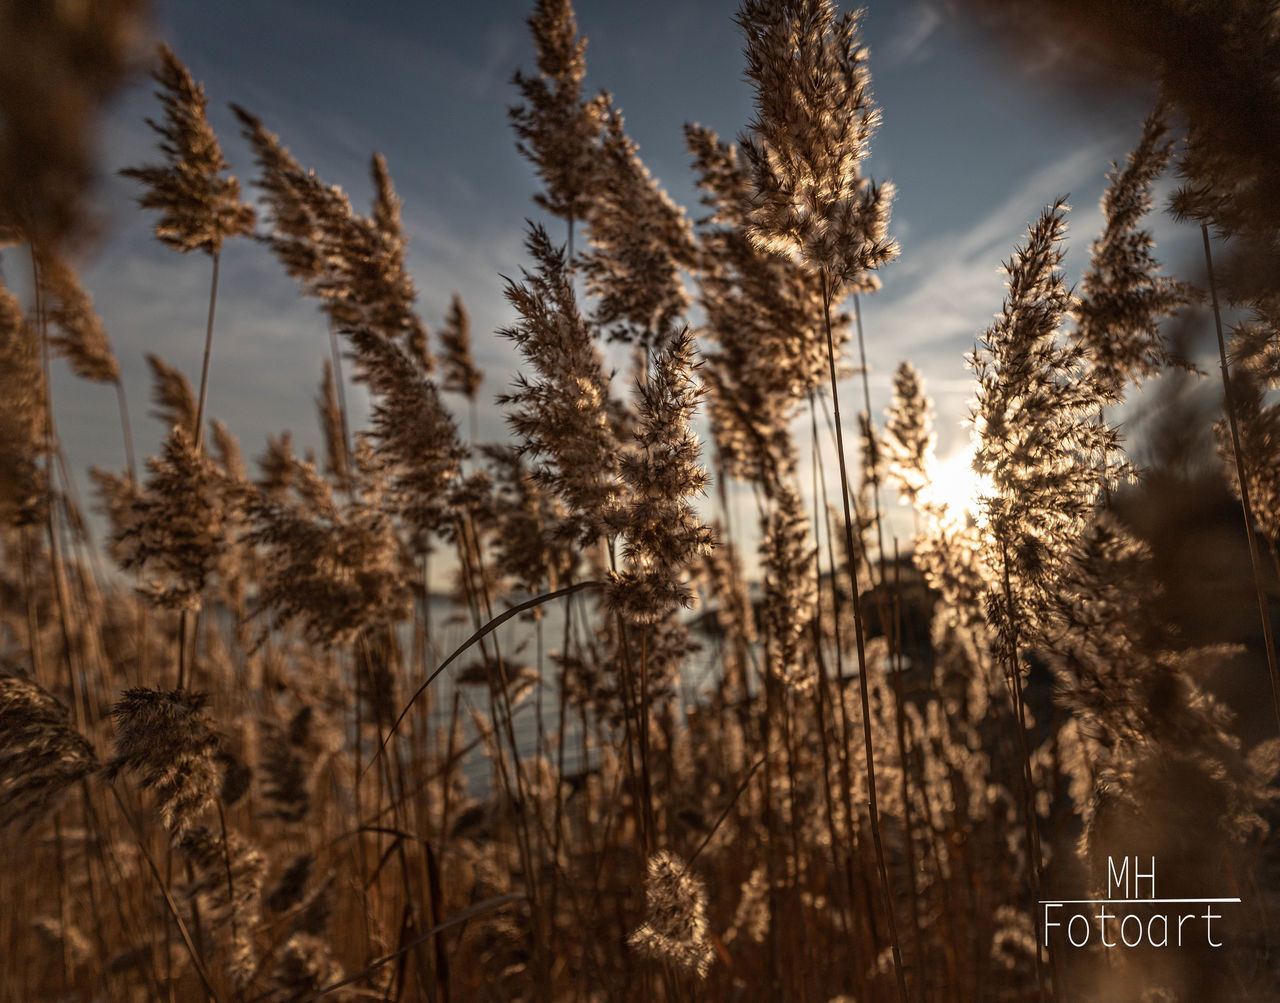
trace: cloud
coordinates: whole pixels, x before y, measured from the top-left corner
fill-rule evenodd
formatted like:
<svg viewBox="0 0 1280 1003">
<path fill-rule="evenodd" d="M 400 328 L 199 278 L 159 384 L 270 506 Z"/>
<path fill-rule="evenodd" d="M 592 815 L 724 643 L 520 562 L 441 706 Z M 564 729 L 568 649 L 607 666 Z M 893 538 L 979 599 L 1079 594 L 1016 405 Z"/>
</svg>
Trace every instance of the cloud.
<svg viewBox="0 0 1280 1003">
<path fill-rule="evenodd" d="M 880 413 L 890 400 L 892 375 L 899 362 L 908 358 L 924 375 L 927 393 L 935 400 L 939 454 L 948 455 L 968 437 L 962 425 L 975 387 L 965 357 L 1000 308 L 1005 291 L 1002 265 L 1025 238 L 1028 225 L 1051 200 L 1067 192 L 1097 188 L 1104 166 L 1124 143 L 1109 139 L 1096 142 L 1041 168 L 994 207 L 963 228 L 931 236 L 927 243 L 905 249 L 902 259 L 884 269 L 884 289 L 862 300 L 873 412 Z M 1095 206 L 1085 203 L 1072 211 L 1068 264 L 1084 261 L 1088 245 L 1101 223 Z M 861 392 L 855 380 L 848 390 Z"/>
<path fill-rule="evenodd" d="M 943 12 L 931 3 L 917 3 L 904 10 L 898 20 L 895 32 L 886 43 L 886 65 L 890 66 L 920 62 L 930 56 L 928 45 L 943 21 Z"/>
<path fill-rule="evenodd" d="M 1024 238 L 1028 225 L 1053 198 L 1071 190 L 1092 187 L 1100 175 L 1099 165 L 1108 163 L 1108 154 L 1116 148 L 1116 142 L 1110 139 L 1086 146 L 1036 172 L 1001 203 L 966 228 L 933 237 L 928 244 L 913 249 L 885 272 L 885 289 L 870 300 L 866 312 L 892 329 L 895 348 L 920 350 L 955 343 L 957 339 L 971 339 L 986 326 L 1001 303 L 1003 284 L 1001 265 L 1012 254 L 1015 244 Z M 1082 233 L 1081 218 L 1093 207 L 1075 213 L 1075 233 Z M 1093 226 L 1082 231 L 1090 241 Z"/>
</svg>

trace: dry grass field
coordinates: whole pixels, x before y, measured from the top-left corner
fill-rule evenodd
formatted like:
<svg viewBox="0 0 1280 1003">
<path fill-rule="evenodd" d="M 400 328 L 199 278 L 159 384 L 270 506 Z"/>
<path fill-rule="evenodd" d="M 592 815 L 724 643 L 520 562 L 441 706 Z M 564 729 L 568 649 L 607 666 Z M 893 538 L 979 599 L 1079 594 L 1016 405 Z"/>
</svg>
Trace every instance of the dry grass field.
<svg viewBox="0 0 1280 1003">
<path fill-rule="evenodd" d="M 88 218 L 94 116 L 133 71 L 143 34 L 136 0 L 44 5 L 1 2 L 0 93 L 0 998 L 16 1001 L 593 1000 L 1207 1001 L 1280 999 L 1280 682 L 1272 630 L 1280 568 L 1280 25 L 1275 3 L 1164 1 L 1141 33 L 1131 31 L 1134 3 L 1035 3 L 1082 59 L 1141 65 L 1162 96 L 1111 175 L 1082 281 L 1069 288 L 1062 267 L 1069 207 L 1053 193 L 1005 262 L 1006 294 L 970 355 L 972 470 L 941 471 L 927 385 L 903 360 L 888 411 L 870 414 L 861 305 L 895 256 L 892 182 L 863 174 L 880 119 L 858 17 L 824 0 L 743 0 L 737 14 L 756 113 L 734 142 L 692 124 L 684 132 L 703 207 L 689 216 L 654 182 L 608 95 L 585 92 L 586 40 L 568 0 L 538 0 L 528 21 L 538 62 L 515 73 L 511 127 L 539 182 L 520 273 L 505 282 L 512 323 L 500 332 L 474 331 L 461 298 L 435 333 L 421 320 L 393 178 L 375 155 L 368 211 L 293 158 L 288 124 L 234 109 L 256 162 L 231 166 L 205 114 L 210 96 L 168 47 L 147 51 L 157 92 L 154 159 L 126 171 L 160 241 L 210 278 L 202 369 L 186 373 L 150 355 L 161 449 L 137 460 L 120 363 L 73 265 Z M 221 257 L 246 240 L 261 242 L 327 319 L 331 350 L 317 389 L 318 455 L 272 429 L 242 447 L 208 404 L 218 356 Z M 76 496 L 59 439 L 50 370 L 117 388 L 128 469 L 93 469 L 91 498 Z M 1167 397 L 1141 468 L 1117 428 L 1128 394 L 1155 380 L 1215 387 L 1221 407 L 1206 416 Z M 1203 239 L 1204 269 L 1181 277 L 1164 271 L 1148 229 L 1159 178 L 1178 184 L 1168 209 Z M 473 360 L 473 338 L 501 338 L 521 360 L 514 384 L 492 388 Z M 476 442 L 478 408 L 503 412 L 506 439 Z M 1179 449 L 1196 428 L 1217 447 L 1191 462 Z M 899 535 L 884 513 L 905 500 L 915 538 Z M 975 18 L 1010 5 L 970 2 Z"/>
</svg>

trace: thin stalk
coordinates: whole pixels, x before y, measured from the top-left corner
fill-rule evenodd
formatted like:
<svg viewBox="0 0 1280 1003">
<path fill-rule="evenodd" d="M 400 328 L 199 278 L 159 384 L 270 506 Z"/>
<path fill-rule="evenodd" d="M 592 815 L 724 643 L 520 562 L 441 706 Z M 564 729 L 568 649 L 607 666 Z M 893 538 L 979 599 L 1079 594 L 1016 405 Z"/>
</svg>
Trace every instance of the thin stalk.
<svg viewBox="0 0 1280 1003">
<path fill-rule="evenodd" d="M 656 840 L 656 823 L 653 808 L 649 744 L 650 712 L 648 678 L 648 631 L 641 629 L 640 704 L 638 711 L 638 720 L 642 775 L 642 788 L 646 821 L 646 827 L 650 840 Z"/>
<path fill-rule="evenodd" d="M 51 379 L 51 356 L 43 302 L 40 258 L 33 246 L 31 250 L 37 328 L 40 340 L 45 409 L 46 493 L 45 527 L 49 548 L 50 571 L 55 593 L 63 641 L 63 658 L 68 678 L 69 690 L 78 729 L 84 731 L 87 705 L 77 681 L 73 660 L 67 590 L 62 570 L 62 562 L 56 528 L 55 457 L 61 448 L 57 440 L 53 409 Z"/>
<path fill-rule="evenodd" d="M 623 715 L 626 751 L 624 761 L 634 804 L 637 809 L 637 820 L 641 831 L 643 852 L 646 859 L 651 853 L 651 836 L 648 825 L 649 813 L 640 802 L 645 795 L 644 789 L 640 787 L 633 752 L 640 742 L 633 736 L 633 729 L 639 728 L 639 716 L 633 706 L 634 684 L 634 671 L 631 662 L 624 622 L 620 612 L 615 612 L 614 618 L 618 633 L 618 643 L 621 654 L 620 662 L 622 686 Z"/>
<path fill-rule="evenodd" d="M 839 589 L 836 585 L 836 562 L 833 531 L 829 506 L 824 505 L 823 510 L 828 562 L 831 577 L 833 610 L 833 639 L 835 651 L 835 675 L 836 685 L 832 695 L 833 702 L 838 703 L 840 732 L 839 763 L 843 806 L 845 810 L 846 835 L 844 860 L 849 909 L 853 909 L 856 898 L 852 848 L 854 844 L 854 814 L 852 802 L 852 781 L 850 761 L 851 736 L 852 732 L 844 690 L 844 671 L 842 630 L 840 621 L 841 607 Z M 810 393 L 811 424 L 820 489 L 820 498 L 828 498 L 825 467 L 821 450 L 817 448 L 818 438 L 815 397 Z M 825 671 L 819 677 L 819 686 L 825 686 Z M 833 728 L 836 719 L 833 713 Z"/>
<path fill-rule="evenodd" d="M 533 947 L 535 994 L 539 999 L 550 999 L 550 962 L 545 953 L 551 931 L 543 925 L 554 920 L 541 908 L 542 892 L 535 862 L 535 844 L 528 820 L 530 813 L 538 819 L 539 811 L 525 777 L 514 727 L 510 695 L 510 683 L 496 636 L 493 641 L 494 659 L 501 685 L 497 700 L 491 685 L 489 689 L 490 711 L 495 724 L 495 753 L 500 775 L 509 802 L 524 806 L 512 821 L 526 877 L 526 897 L 530 904 L 534 928 Z M 480 549 L 479 534 L 469 514 L 459 525 L 460 556 L 464 563 L 464 583 L 470 596 L 472 608 L 478 625 L 480 601 L 484 602 L 485 614 L 492 622 L 491 590 Z M 515 780 L 514 797 L 501 747 L 504 736 L 510 746 Z M 474 572 L 480 580 L 478 589 L 472 578 Z"/>
<path fill-rule="evenodd" d="M 126 394 L 122 379 L 118 378 L 115 383 L 125 453 L 131 480 L 134 484 L 138 484 L 138 479 L 133 438 Z"/>
<path fill-rule="evenodd" d="M 885 550 L 880 501 L 880 489 L 878 467 L 879 444 L 875 439 L 869 385 L 869 372 L 866 357 L 859 295 L 855 293 L 853 297 L 861 374 L 868 435 L 871 440 L 873 461 L 870 466 L 873 492 L 872 503 L 877 536 L 877 551 L 880 562 L 884 560 Z M 879 585 L 883 585 L 884 573 L 882 567 Z M 873 587 L 880 592 L 873 575 Z M 885 631 L 886 637 L 890 633 Z"/>
<path fill-rule="evenodd" d="M 846 940 L 849 936 L 850 924 L 849 912 L 853 902 L 851 873 L 847 867 L 842 867 L 837 836 L 831 778 L 832 771 L 831 752 L 826 725 L 825 702 L 827 695 L 827 667 L 822 652 L 824 638 L 822 629 L 823 601 L 821 547 L 816 545 L 814 557 L 817 598 L 816 612 L 812 622 L 815 665 L 817 680 L 814 688 L 818 731 L 821 746 L 823 791 L 827 827 L 830 834 L 830 848 L 834 875 L 849 874 L 849 898 L 837 912 L 837 916 L 844 929 Z M 820 504 L 825 494 L 819 487 L 819 446 L 812 394 L 810 404 L 812 424 L 812 491 L 814 499 L 814 524 L 815 544 L 820 544 Z M 838 607 L 835 596 L 834 575 L 832 582 L 833 602 L 833 615 L 838 619 Z M 835 628 L 837 638 L 839 630 L 837 621 Z M 836 732 L 833 721 L 832 736 Z"/>
<path fill-rule="evenodd" d="M 61 960 L 63 992 L 70 993 L 74 969 L 71 957 L 71 944 L 68 932 L 71 924 L 67 890 L 66 863 L 65 848 L 62 835 L 61 813 L 55 813 L 54 820 L 55 844 L 58 878 L 59 920 L 61 927 Z"/>
<path fill-rule="evenodd" d="M 345 398 L 345 385 L 341 363 L 341 355 L 336 332 L 330 328 L 330 353 L 333 370 L 334 383 L 338 406 L 342 440 L 341 447 L 343 452 L 342 465 L 346 473 L 345 486 L 349 494 L 353 493 L 351 462 L 350 439 L 347 404 Z"/>
<path fill-rule="evenodd" d="M 545 603 L 586 589 L 603 587 L 606 582 L 595 580 L 576 583 L 518 604 L 501 613 L 479 628 L 438 666 L 418 688 L 410 698 L 385 736 L 373 760 L 383 753 L 390 739 L 417 700 L 424 694 L 432 682 L 451 664 L 474 644 L 520 613 Z M 372 761 L 364 769 L 372 765 Z"/>
<path fill-rule="evenodd" d="M 1208 226 L 1201 223 L 1202 236 L 1220 359 L 1221 376 L 1224 388 L 1224 401 L 1228 419 L 1234 460 L 1239 486 L 1257 601 L 1261 620 L 1274 706 L 1280 724 L 1280 673 L 1265 592 L 1263 587 L 1260 557 L 1250 496 L 1243 460 L 1234 395 L 1230 380 L 1228 362 L 1213 267 Z"/>
<path fill-rule="evenodd" d="M 137 845 L 160 891 L 172 918 L 176 924 L 193 965 L 204 987 L 208 997 L 217 1003 L 219 998 L 208 972 L 165 882 L 161 876 L 153 858 L 147 847 L 140 828 L 130 813 L 114 784 L 108 784 L 120 810 L 134 836 Z"/>
<path fill-rule="evenodd" d="M 194 448 L 197 454 L 200 452 L 203 440 L 204 417 L 206 409 L 216 302 L 220 265 L 220 251 L 216 250 L 212 254 L 212 271 L 211 288 L 202 365 L 201 378 L 194 435 Z"/>
<path fill-rule="evenodd" d="M 212 273 L 209 306 L 207 320 L 196 418 L 193 433 L 195 454 L 200 455 L 203 441 L 204 417 L 206 410 L 218 282 L 220 269 L 220 251 L 215 250 L 212 254 Z M 188 610 L 184 608 L 179 617 L 179 639 L 177 688 L 182 689 L 185 682 L 187 656 Z M 194 645 L 197 638 L 193 637 L 192 656 L 194 660 Z"/>
<path fill-rule="evenodd" d="M 909 901 L 917 971 L 923 974 L 926 970 L 923 935 L 919 910 L 919 895 L 914 831 L 909 778 L 909 757 L 906 739 L 903 676 L 902 634 L 901 565 L 898 543 L 895 535 L 894 546 L 893 628 L 896 641 L 893 657 L 894 665 L 893 673 L 896 727 L 896 741 L 900 764 L 900 794 L 903 806 L 904 844 L 910 896 Z M 924 993 L 922 979 L 917 986 L 922 997 Z"/>
<path fill-rule="evenodd" d="M 859 671 L 859 683 L 868 783 L 868 804 L 874 845 L 884 901 L 887 912 L 899 1001 L 906 1003 L 907 995 L 891 887 L 883 845 L 878 806 L 871 725 L 862 609 L 858 584 L 852 523 L 849 498 L 849 484 L 840 416 L 834 346 L 831 328 L 831 292 L 825 267 L 821 273 L 824 319 L 837 446 L 846 544 L 850 555 L 849 572 L 855 623 L 855 637 Z"/>
<path fill-rule="evenodd" d="M 353 768 L 352 799 L 357 819 L 363 816 L 363 801 L 361 785 L 365 770 L 361 766 L 361 748 L 363 725 L 363 705 L 361 690 L 363 677 L 357 660 L 352 667 L 356 687 L 352 742 Z M 363 838 L 359 835 L 354 842 L 353 848 L 360 879 L 361 901 L 361 921 L 364 934 L 366 953 L 372 949 L 373 939 L 368 901 L 370 882 Z M 353 656 L 356 647 L 352 644 Z"/>
<path fill-rule="evenodd" d="M 33 552 L 34 527 L 25 527 L 19 533 L 26 613 L 28 644 L 35 679 L 47 687 L 51 681 L 45 677 L 40 639 L 39 617 L 36 600 Z"/>
<path fill-rule="evenodd" d="M 570 631 L 570 609 L 566 608 L 561 651 L 560 675 L 557 687 L 557 730 L 554 750 L 548 745 L 546 750 L 549 755 L 554 751 L 556 763 L 556 788 L 554 796 L 554 815 L 552 825 L 551 853 L 554 861 L 559 862 L 562 848 L 564 811 L 563 789 L 565 772 L 567 701 L 566 686 Z M 549 911 L 551 916 L 556 916 L 559 899 L 560 883 L 554 882 L 551 890 Z M 541 675 L 541 619 L 539 619 L 539 672 Z M 541 729 L 541 707 L 538 708 L 539 724 Z M 571 607 L 572 599 L 566 601 L 566 607 Z M 587 767 L 584 760 L 583 771 Z"/>
<path fill-rule="evenodd" d="M 117 377 L 115 383 L 124 448 L 131 482 L 135 487 L 139 484 L 134 443 L 125 387 L 122 378 Z M 140 685 L 147 679 L 148 647 L 147 639 L 148 625 L 147 604 L 143 602 L 136 602 L 137 613 L 136 622 L 139 659 L 137 681 Z M 135 573 L 135 585 L 142 586 L 142 571 L 140 567 Z"/>
<path fill-rule="evenodd" d="M 1014 614 L 1011 580 L 1006 542 L 1001 538 L 1000 543 L 1004 595 L 1007 615 L 1014 630 L 1006 671 L 1014 712 L 1014 725 L 1020 762 L 1019 770 L 1025 817 L 1025 834 L 1030 867 L 1032 897 L 1035 902 L 1040 900 L 1042 861 L 1034 794 L 1020 667 L 1016 659 L 1019 645 L 1017 630 L 1018 621 Z M 1035 964 L 1039 997 L 1042 1001 L 1047 997 L 1043 957 L 1044 945 L 1037 931 Z"/>
</svg>

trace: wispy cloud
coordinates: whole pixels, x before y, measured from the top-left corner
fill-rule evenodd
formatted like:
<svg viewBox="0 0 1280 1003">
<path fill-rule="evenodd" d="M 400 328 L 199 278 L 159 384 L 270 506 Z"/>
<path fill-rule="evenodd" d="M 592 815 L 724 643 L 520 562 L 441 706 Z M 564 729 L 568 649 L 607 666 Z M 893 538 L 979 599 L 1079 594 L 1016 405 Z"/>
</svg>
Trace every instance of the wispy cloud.
<svg viewBox="0 0 1280 1003">
<path fill-rule="evenodd" d="M 1060 194 L 1083 187 L 1093 187 L 1116 143 L 1109 139 L 1083 148 L 1035 173 L 1000 204 L 962 230 L 936 236 L 929 243 L 914 249 L 885 273 L 885 290 L 872 299 L 867 312 L 892 324 L 895 348 L 918 350 L 971 338 L 985 327 L 1001 302 L 1003 278 L 1000 268 L 1041 208 Z"/>
<path fill-rule="evenodd" d="M 904 9 L 899 16 L 895 32 L 887 42 L 885 56 L 887 65 L 921 62 L 930 56 L 929 43 L 943 22 L 943 12 L 931 2 L 913 3 Z"/>
<path fill-rule="evenodd" d="M 909 359 L 921 370 L 936 405 L 940 452 L 946 454 L 958 447 L 966 436 L 962 426 L 974 388 L 964 357 L 999 309 L 1005 292 L 1002 265 L 1025 238 L 1028 225 L 1046 204 L 1066 192 L 1096 189 L 1104 168 L 1123 139 L 1106 139 L 1080 149 L 1032 174 L 1001 202 L 961 229 L 929 237 L 929 242 L 906 248 L 902 259 L 885 270 L 883 289 L 863 302 L 873 408 L 878 411 L 890 400 L 892 373 L 900 360 Z M 1073 237 L 1068 262 L 1083 261 L 1100 220 L 1091 198 L 1073 211 Z"/>
</svg>

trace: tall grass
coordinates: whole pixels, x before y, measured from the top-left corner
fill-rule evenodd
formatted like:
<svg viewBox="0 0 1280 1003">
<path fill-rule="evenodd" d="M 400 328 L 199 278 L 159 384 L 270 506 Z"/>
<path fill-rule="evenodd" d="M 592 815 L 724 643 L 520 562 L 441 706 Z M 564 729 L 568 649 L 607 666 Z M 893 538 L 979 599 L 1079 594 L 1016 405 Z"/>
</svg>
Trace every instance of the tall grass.
<svg viewBox="0 0 1280 1003">
<path fill-rule="evenodd" d="M 529 223 L 526 266 L 504 289 L 514 320 L 497 334 L 522 357 L 521 376 L 496 399 L 510 430 L 505 442 L 476 442 L 481 382 L 466 305 L 455 294 L 436 349 L 422 319 L 389 164 L 373 155 L 371 213 L 302 166 L 257 115 L 235 108 L 257 162 L 261 212 L 247 206 L 205 116 L 205 92 L 167 47 L 158 56 L 164 165 L 130 170 L 167 246 L 211 255 L 212 283 L 200 382 L 150 356 L 164 445 L 140 470 L 94 472 L 108 541 L 94 549 L 62 463 L 48 373 L 57 355 L 81 378 L 119 387 L 125 443 L 131 440 L 119 364 L 71 265 L 83 205 L 72 157 L 42 152 L 0 218 L 36 278 L 30 302 L 0 286 L 0 846 L 0 997 L 17 1000 L 612 999 L 1107 1000 L 1277 997 L 1280 959 L 1272 945 L 1280 740 L 1235 714 L 1270 692 L 1256 637 L 1182 635 L 1160 571 L 1168 537 L 1143 537 L 1175 474 L 1136 470 L 1113 423 L 1130 387 L 1172 368 L 1192 372 L 1161 326 L 1196 297 L 1190 285 L 1162 274 L 1146 224 L 1153 184 L 1170 163 L 1203 181 L 1204 132 L 1187 147 L 1166 140 L 1178 101 L 1153 113 L 1125 167 L 1113 165 L 1100 234 L 1078 296 L 1061 271 L 1068 210 L 1061 199 L 1046 206 L 1006 264 L 1007 296 L 972 354 L 974 463 L 985 493 L 972 512 L 955 506 L 938 484 L 933 409 L 918 369 L 901 363 L 886 417 L 860 415 L 861 462 L 847 451 L 840 393 L 849 370 L 850 296 L 872 295 L 898 249 L 891 236 L 892 185 L 860 173 L 879 118 L 858 20 L 823 0 L 746 0 L 738 13 L 757 113 L 736 145 L 692 124 L 684 130 L 708 216 L 694 224 L 650 176 L 608 95 L 584 96 L 586 46 L 568 0 L 539 0 L 530 19 L 538 70 L 517 73 L 516 146 L 538 170 L 537 205 L 565 223 L 566 242 Z M 331 350 L 316 399 L 324 456 L 297 455 L 288 433 L 268 437 L 252 472 L 217 414 L 213 318 L 221 254 L 237 254 L 236 237 L 262 241 L 327 317 Z M 1228 461 L 1206 488 L 1242 496 L 1254 561 L 1202 602 L 1242 623 L 1255 596 L 1267 623 L 1280 570 L 1276 478 L 1277 348 L 1269 291 L 1224 292 L 1254 320 L 1219 338 L 1230 420 L 1218 433 Z M 1041 900 L 1113 897 L 1107 870 L 1120 858 L 1156 859 L 1162 896 L 1231 897 L 1212 947 L 1083 949 L 1044 927 Z M 906 547 L 885 531 L 880 495 L 894 488 L 913 509 L 915 537 Z M 1233 195 L 1197 187 L 1180 210 L 1210 219 Z M 104 70 L 94 95 L 116 86 L 116 34 L 99 24 Z M 451 571 L 450 619 L 429 589 L 429 565 Z M 886 355 L 855 304 L 861 362 Z M 607 370 L 607 342 L 632 346 L 630 379 Z M 368 390 L 368 412 L 348 405 L 349 380 Z M 741 492 L 754 501 L 754 527 L 730 500 Z M 55 107 L 50 125 L 84 128 Z"/>
</svg>

